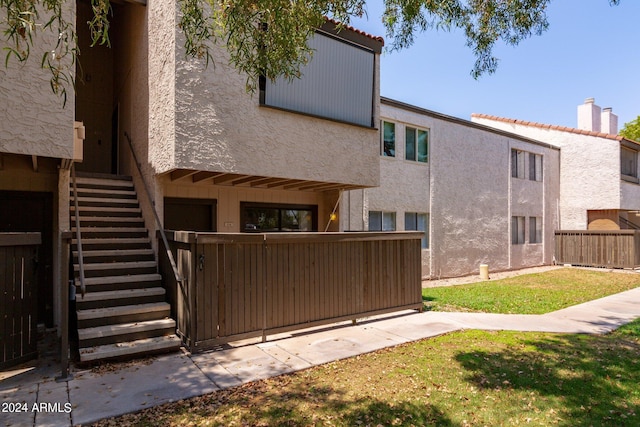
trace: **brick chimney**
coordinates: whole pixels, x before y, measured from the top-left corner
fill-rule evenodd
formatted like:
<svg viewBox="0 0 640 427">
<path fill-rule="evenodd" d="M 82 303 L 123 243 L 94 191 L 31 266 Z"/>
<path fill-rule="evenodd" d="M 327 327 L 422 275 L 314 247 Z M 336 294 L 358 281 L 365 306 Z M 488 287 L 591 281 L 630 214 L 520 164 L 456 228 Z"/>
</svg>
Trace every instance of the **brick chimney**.
<svg viewBox="0 0 640 427">
<path fill-rule="evenodd" d="M 578 106 L 578 129 L 597 132 L 601 132 L 601 108 L 594 104 L 594 98 L 587 98 L 583 104 Z"/>
<path fill-rule="evenodd" d="M 612 112 L 612 107 L 603 108 L 601 116 L 601 132 L 613 135 L 618 135 L 618 119 L 617 115 Z"/>
</svg>

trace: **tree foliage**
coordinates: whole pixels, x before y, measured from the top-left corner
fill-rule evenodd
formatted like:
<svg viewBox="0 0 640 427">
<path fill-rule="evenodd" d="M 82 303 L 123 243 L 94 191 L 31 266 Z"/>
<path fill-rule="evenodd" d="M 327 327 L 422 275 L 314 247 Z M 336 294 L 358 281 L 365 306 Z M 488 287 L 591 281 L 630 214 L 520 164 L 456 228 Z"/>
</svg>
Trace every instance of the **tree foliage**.
<svg viewBox="0 0 640 427">
<path fill-rule="evenodd" d="M 261 75 L 272 79 L 278 76 L 293 78 L 299 75 L 299 68 L 308 61 L 312 53 L 305 43 L 327 16 L 348 25 L 351 17 L 362 16 L 365 12 L 365 0 L 176 0 L 180 11 L 179 26 L 185 36 L 185 49 L 188 56 L 206 59 L 207 63 L 217 60 L 212 55 L 212 43 L 223 43 L 229 52 L 231 64 L 247 76 L 247 89 L 254 90 Z M 529 37 L 542 34 L 549 26 L 546 11 L 551 0 L 384 0 L 385 10 L 382 18 L 392 50 L 410 47 L 418 33 L 434 29 L 448 30 L 461 29 L 477 60 L 470 74 L 476 78 L 485 73 L 494 73 L 499 61 L 491 52 L 499 40 L 514 45 Z M 64 11 L 70 9 L 76 0 L 0 0 L 0 10 L 6 17 L 0 24 L 4 36 L 5 66 L 12 57 L 23 63 L 28 59 L 38 31 L 52 31 L 58 35 L 56 45 L 48 48 L 42 59 L 42 66 L 51 71 L 51 86 L 54 92 L 66 96 L 66 87 L 73 82 L 74 61 L 79 53 L 74 23 Z M 88 22 L 93 45 L 109 45 L 109 20 L 112 12 L 110 0 L 91 0 L 93 19 Z M 616 5 L 620 0 L 607 0 Z"/>
<path fill-rule="evenodd" d="M 640 142 L 640 115 L 635 119 L 626 123 L 620 131 L 619 134 L 625 138 Z"/>
</svg>

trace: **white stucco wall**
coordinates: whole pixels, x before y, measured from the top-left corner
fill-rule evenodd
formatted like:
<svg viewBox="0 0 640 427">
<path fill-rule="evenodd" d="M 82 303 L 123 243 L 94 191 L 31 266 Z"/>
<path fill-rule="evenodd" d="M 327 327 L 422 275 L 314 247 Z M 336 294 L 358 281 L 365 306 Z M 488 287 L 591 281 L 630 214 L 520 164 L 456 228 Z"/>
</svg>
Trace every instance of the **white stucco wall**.
<svg viewBox="0 0 640 427">
<path fill-rule="evenodd" d="M 378 142 L 378 130 L 355 126 L 259 106 L 259 98 L 257 93 L 252 96 L 245 91 L 246 77 L 227 64 L 227 54 L 223 47 L 215 46 L 213 56 L 215 63 L 205 67 L 204 62 L 184 57 L 182 35 L 176 27 L 176 6 L 170 2 L 149 2 L 150 48 L 150 114 L 150 160 L 158 174 L 177 168 L 279 177 L 372 186 L 378 185 L 379 173 L 377 158 Z M 376 95 L 379 80 L 376 73 Z"/>
<path fill-rule="evenodd" d="M 423 251 L 423 276 L 440 277 L 453 277 L 477 272 L 480 263 L 488 263 L 491 271 L 504 270 L 552 263 L 553 256 L 553 233 L 557 224 L 557 205 L 559 197 L 559 150 L 519 138 L 480 128 L 471 123 L 418 109 L 383 102 L 381 106 L 381 119 L 396 123 L 396 158 L 380 157 L 381 187 L 351 192 L 351 223 L 362 223 L 365 229 L 369 209 L 396 212 L 396 223 L 398 231 L 404 229 L 404 212 L 426 212 L 430 214 L 430 249 Z M 544 156 L 543 182 L 538 182 L 511 177 L 510 157 L 512 148 Z M 429 164 L 421 164 L 404 160 L 404 130 L 406 125 L 430 130 Z M 526 243 L 522 245 L 511 245 L 511 217 L 515 215 L 526 217 Z M 543 221 L 543 243 L 528 244 L 528 217 L 541 217 Z"/>
<path fill-rule="evenodd" d="M 67 84 L 67 104 L 63 108 L 63 98 L 53 94 L 49 82 L 52 73 L 41 68 L 41 62 L 44 52 L 52 50 L 55 46 L 58 34 L 52 31 L 39 29 L 35 37 L 29 60 L 21 65 L 13 56 L 5 68 L 4 63 L 0 67 L 0 134 L 0 152 L 33 155 L 56 158 L 73 158 L 74 89 L 71 84 Z M 72 19 L 75 13 L 75 2 L 66 2 L 64 7 L 67 19 Z M 0 29 L 4 30 L 4 25 L 0 24 Z M 42 20 L 46 21 L 43 15 Z"/>
<path fill-rule="evenodd" d="M 587 228 L 587 210 L 621 209 L 620 150 L 620 143 L 616 140 L 595 136 L 578 134 L 557 129 L 549 129 L 473 116 L 472 121 L 548 143 L 561 148 L 560 191 L 560 210 L 561 214 L 559 228 L 583 230 Z"/>
</svg>

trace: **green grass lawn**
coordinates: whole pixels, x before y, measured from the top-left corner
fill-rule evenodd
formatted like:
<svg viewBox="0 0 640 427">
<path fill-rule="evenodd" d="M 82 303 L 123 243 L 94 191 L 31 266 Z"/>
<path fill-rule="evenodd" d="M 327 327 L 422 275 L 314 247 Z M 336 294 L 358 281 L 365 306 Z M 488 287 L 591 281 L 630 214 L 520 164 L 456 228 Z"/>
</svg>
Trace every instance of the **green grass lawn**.
<svg viewBox="0 0 640 427">
<path fill-rule="evenodd" d="M 428 425 L 447 426 L 640 426 L 640 319 L 607 336 L 513 332 L 463 331 L 407 344 L 210 394 L 149 409 L 97 424 L 115 426 L 278 426 L 282 425 L 321 426 L 424 426 Z M 573 269 L 560 270 L 468 286 L 425 289 L 425 298 L 434 303 L 477 310 L 522 313 L 543 313 L 638 286 L 640 276 Z"/>
<path fill-rule="evenodd" d="M 104 425 L 172 426 L 229 425 L 265 426 L 269 425 L 404 426 L 506 426 L 521 425 L 544 426 L 640 426 L 640 322 L 636 322 L 608 336 L 564 335 L 541 333 L 467 331 L 440 336 L 313 368 L 294 374 L 252 383 L 240 387 L 166 405 L 100 423 Z"/>
<path fill-rule="evenodd" d="M 597 271 L 572 268 L 564 268 L 537 274 L 523 275 L 501 280 L 482 282 L 465 285 L 423 289 L 423 298 L 427 310 L 442 311 L 466 311 L 517 314 L 543 314 L 640 286 L 640 274 Z"/>
</svg>

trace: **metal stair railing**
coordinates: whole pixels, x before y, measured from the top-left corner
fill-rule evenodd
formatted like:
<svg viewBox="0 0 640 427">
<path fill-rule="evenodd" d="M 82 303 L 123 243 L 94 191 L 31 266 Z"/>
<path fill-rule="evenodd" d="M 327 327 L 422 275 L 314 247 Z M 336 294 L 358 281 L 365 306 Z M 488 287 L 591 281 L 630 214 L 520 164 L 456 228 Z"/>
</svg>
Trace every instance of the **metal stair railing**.
<svg viewBox="0 0 640 427">
<path fill-rule="evenodd" d="M 78 196 L 76 179 L 75 168 L 74 163 L 71 163 L 71 170 L 72 180 L 74 195 L 75 219 L 76 235 L 78 256 L 79 272 L 79 276 L 81 287 L 81 295 L 84 297 L 86 290 L 84 268 L 83 259 L 83 255 L 80 226 Z"/>
<path fill-rule="evenodd" d="M 131 152 L 138 172 L 144 188 L 145 193 L 149 200 L 155 219 L 159 231 L 165 248 L 166 254 L 174 274 L 176 282 L 184 285 L 186 278 L 181 277 L 178 271 L 176 262 L 170 249 L 163 225 L 161 223 L 156 209 L 154 200 L 152 199 L 150 190 L 146 182 L 142 173 L 142 168 L 139 162 L 134 149 L 131 138 L 127 132 L 123 132 L 128 142 L 128 145 Z"/>
<path fill-rule="evenodd" d="M 640 230 L 640 225 L 637 224 L 621 216 L 620 215 L 619 219 L 621 222 L 632 229 L 636 230 Z"/>
</svg>

